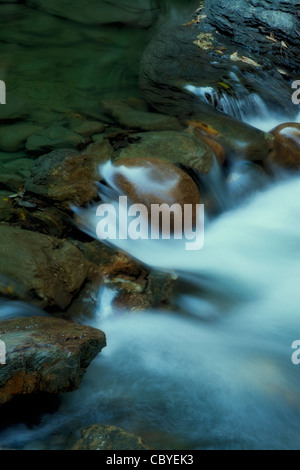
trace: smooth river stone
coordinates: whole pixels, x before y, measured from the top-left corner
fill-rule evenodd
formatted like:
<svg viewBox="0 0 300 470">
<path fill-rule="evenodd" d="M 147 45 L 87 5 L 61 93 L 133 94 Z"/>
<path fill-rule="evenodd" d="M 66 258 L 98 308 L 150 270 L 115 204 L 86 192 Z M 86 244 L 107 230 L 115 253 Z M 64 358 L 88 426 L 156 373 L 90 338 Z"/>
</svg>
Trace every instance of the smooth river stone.
<svg viewBox="0 0 300 470">
<path fill-rule="evenodd" d="M 196 205 L 201 203 L 201 197 L 197 185 L 190 176 L 181 169 L 172 164 L 162 160 L 151 158 L 146 158 L 142 160 L 138 158 L 127 158 L 129 159 L 117 161 L 113 169 L 112 180 L 113 185 L 120 191 L 120 194 L 126 195 L 131 203 L 137 203 L 145 205 L 148 211 L 149 221 L 151 214 L 151 205 L 167 203 L 170 206 L 174 204 L 179 204 L 180 208 L 175 213 L 182 217 L 182 222 L 186 204 L 192 205 L 193 224 L 195 223 L 196 209 Z M 174 218 L 171 213 L 171 231 L 174 231 Z M 159 225 L 161 229 L 161 221 Z"/>
<path fill-rule="evenodd" d="M 270 156 L 270 161 L 275 163 L 288 169 L 298 169 L 300 166 L 300 124 L 291 122 L 282 124 L 274 128 L 271 132 L 275 138 L 274 143 L 274 152 Z"/>
</svg>

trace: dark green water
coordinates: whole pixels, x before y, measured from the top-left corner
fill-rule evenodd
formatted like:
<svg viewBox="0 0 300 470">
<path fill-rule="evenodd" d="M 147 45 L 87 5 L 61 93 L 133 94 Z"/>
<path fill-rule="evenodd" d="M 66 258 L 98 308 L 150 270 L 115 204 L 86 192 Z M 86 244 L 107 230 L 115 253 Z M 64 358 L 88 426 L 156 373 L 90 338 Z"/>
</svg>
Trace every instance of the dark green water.
<svg viewBox="0 0 300 470">
<path fill-rule="evenodd" d="M 6 117 L 9 111 L 18 108 L 21 114 L 25 112 L 27 116 L 26 121 L 46 125 L 52 124 L 67 117 L 73 113 L 81 113 L 96 118 L 101 118 L 99 103 L 100 99 L 115 98 L 122 98 L 141 95 L 138 86 L 139 61 L 143 50 L 149 40 L 158 21 L 164 21 L 164 17 L 168 18 L 182 2 L 165 1 L 159 3 L 146 1 L 141 3 L 140 8 L 147 8 L 147 16 L 146 27 L 142 21 L 133 20 L 123 24 L 124 12 L 120 7 L 120 24 L 87 24 L 71 19 L 59 17 L 36 7 L 32 8 L 20 4 L 0 2 L 0 78 L 6 82 L 7 90 L 7 104 L 5 109 L 0 108 L 0 117 Z M 118 3 L 107 6 L 107 2 L 99 0 L 97 3 L 110 11 L 113 18 L 114 11 L 118 9 Z M 91 2 L 82 2 L 82 10 L 88 9 Z M 122 4 L 126 11 L 126 2 L 130 8 L 133 2 L 123 0 Z M 101 22 L 100 12 L 94 22 Z M 139 2 L 135 2 L 137 10 Z M 79 14 L 80 1 L 77 9 Z"/>
</svg>

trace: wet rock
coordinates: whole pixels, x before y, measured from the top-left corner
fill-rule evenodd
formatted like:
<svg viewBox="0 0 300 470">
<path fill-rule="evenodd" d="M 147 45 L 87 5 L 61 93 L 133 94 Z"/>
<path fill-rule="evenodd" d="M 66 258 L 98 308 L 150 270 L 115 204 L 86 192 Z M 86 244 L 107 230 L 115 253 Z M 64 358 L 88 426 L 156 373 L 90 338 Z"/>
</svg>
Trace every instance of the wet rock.
<svg viewBox="0 0 300 470">
<path fill-rule="evenodd" d="M 267 133 L 248 125 L 234 120 L 223 114 L 215 116 L 209 113 L 197 113 L 197 120 L 187 120 L 186 122 L 189 127 L 189 131 L 191 131 L 211 147 L 218 159 L 219 163 L 223 162 L 225 151 L 225 158 L 230 161 L 241 160 L 246 160 L 264 163 L 272 151 L 273 142 L 273 138 L 271 134 Z"/>
<path fill-rule="evenodd" d="M 214 30 L 207 33 L 202 29 L 202 21 L 199 27 L 186 26 L 175 24 L 163 28 L 150 42 L 145 50 L 141 61 L 140 74 L 140 85 L 148 102 L 158 111 L 177 116 L 190 116 L 200 111 L 204 113 L 216 109 L 240 120 L 243 118 L 243 108 L 252 107 L 257 108 L 257 100 L 252 101 L 255 95 L 259 95 L 268 108 L 278 112 L 289 113 L 292 117 L 295 113 L 290 97 L 291 96 L 290 85 L 268 58 L 268 55 L 257 56 L 246 48 L 238 50 L 238 57 L 244 57 L 244 60 L 232 60 L 237 52 L 237 48 L 226 35 L 217 34 Z M 208 35 L 210 39 L 209 46 L 201 46 L 201 36 Z M 258 66 L 250 65 L 256 62 Z"/>
<path fill-rule="evenodd" d="M 73 204 L 81 206 L 86 204 L 97 197 L 97 187 L 95 181 L 99 178 L 97 165 L 110 158 L 109 150 L 110 150 L 109 144 L 94 147 L 94 153 L 90 152 L 85 154 L 80 154 L 73 150 L 57 150 L 42 156 L 37 159 L 33 168 L 31 175 L 27 180 L 25 185 L 25 189 L 33 193 L 38 194 L 51 199 L 59 206 L 66 209 L 70 209 L 70 205 Z"/>
<path fill-rule="evenodd" d="M 221 165 L 225 162 L 226 156 L 226 151 L 224 147 L 218 142 L 217 137 L 218 134 L 217 131 L 213 132 L 209 132 L 209 128 L 202 123 L 195 121 L 189 121 L 189 127 L 190 131 L 196 135 L 201 140 L 212 150 L 219 164 Z"/>
<path fill-rule="evenodd" d="M 69 242 L 26 230 L 0 224 L 0 271 L 2 275 L 20 285 L 25 292 L 32 297 L 32 301 L 38 306 L 57 306 L 63 309 L 67 307 L 78 292 L 90 273 L 91 265 L 77 248 Z M 29 297 L 18 297 L 22 300 L 27 300 Z M 11 296 L 16 295 L 13 290 Z"/>
<path fill-rule="evenodd" d="M 25 148 L 25 143 L 29 136 L 35 133 L 42 128 L 34 124 L 26 123 L 15 123 L 8 126 L 1 126 L 0 131 L 0 150 L 7 152 L 16 152 L 21 149 Z"/>
<path fill-rule="evenodd" d="M 27 0 L 27 5 L 37 7 L 46 12 L 60 17 L 67 18 L 74 21 L 90 25 L 100 25 L 114 23 L 129 24 L 136 27 L 148 27 L 152 24 L 156 17 L 157 9 L 153 9 L 153 3 L 149 0 L 121 0 L 117 2 L 112 1 L 108 1 L 104 3 L 99 3 L 98 0 L 87 0 L 83 2 L 82 0 L 65 0 L 63 5 L 59 0 L 54 0 L 50 3 L 46 0 Z"/>
<path fill-rule="evenodd" d="M 82 431 L 80 440 L 76 442 L 72 449 L 73 450 L 145 450 L 151 450 L 151 447 L 146 444 L 141 438 L 121 428 L 118 428 L 114 426 L 96 424 L 83 429 Z"/>
<path fill-rule="evenodd" d="M 105 336 L 102 331 L 56 318 L 44 317 L 26 317 L 0 322 L 0 337 L 6 346 L 6 365 L 0 365 L 0 404 L 6 403 L 16 395 L 46 392 L 53 394 L 72 391 L 78 388 L 88 365 L 102 349 L 106 344 Z"/>
<path fill-rule="evenodd" d="M 139 109 L 135 107 L 135 102 L 132 100 L 131 102 L 112 100 L 102 100 L 101 106 L 105 113 L 109 116 L 116 122 L 122 126 L 132 129 L 136 129 L 145 131 L 166 130 L 173 130 L 177 131 L 182 130 L 182 126 L 176 118 L 168 115 L 149 112 L 144 109 Z"/>
<path fill-rule="evenodd" d="M 201 203 L 201 200 L 197 185 L 189 175 L 179 168 L 163 160 L 152 158 L 132 158 L 122 159 L 115 163 L 112 173 L 111 182 L 115 188 L 119 190 L 120 194 L 126 195 L 131 203 L 143 204 L 147 208 L 149 219 L 153 225 L 154 222 L 151 218 L 152 205 L 156 204 L 160 205 L 165 203 L 170 206 L 176 204 L 174 213 L 171 213 L 171 231 L 181 230 L 175 226 L 175 217 L 180 218 L 183 224 L 183 219 L 185 212 L 185 205 L 192 205 L 193 224 L 195 222 L 196 212 L 196 205 Z M 161 219 L 158 224 L 160 230 L 163 228 Z"/>
<path fill-rule="evenodd" d="M 34 134 L 29 137 L 26 143 L 26 149 L 29 151 L 37 151 L 41 152 L 48 149 L 59 148 L 72 148 L 84 143 L 84 138 L 78 134 L 74 132 L 63 127 L 53 126 Z"/>
<path fill-rule="evenodd" d="M 111 289 L 115 292 L 115 296 L 112 300 L 112 305 L 101 306 L 101 312 L 104 316 L 107 312 L 102 309 L 113 307 L 113 312 L 134 312 L 152 308 L 153 307 L 166 308 L 170 307 L 175 280 L 174 275 L 161 273 L 151 270 L 132 259 L 124 253 L 120 252 L 101 243 L 95 241 L 90 243 L 86 243 L 78 245 L 87 260 L 96 265 L 99 269 L 102 285 Z M 84 311 L 89 316 L 91 304 L 95 305 L 97 297 L 101 304 L 101 290 L 99 296 L 99 277 L 98 282 L 88 283 L 80 296 L 79 303 L 75 300 L 68 310 L 68 314 L 76 317 Z"/>
<path fill-rule="evenodd" d="M 121 150 L 115 158 L 117 162 L 130 158 L 139 158 L 142 160 L 149 158 L 153 158 L 168 162 L 175 164 L 181 164 L 198 170 L 206 174 L 211 168 L 213 164 L 213 154 L 206 144 L 202 142 L 196 136 L 186 132 L 163 131 L 161 132 L 151 132 L 136 134 L 133 136 L 132 143 Z"/>
<path fill-rule="evenodd" d="M 271 131 L 271 133 L 274 137 L 274 151 L 270 156 L 269 162 L 274 163 L 287 169 L 299 169 L 300 165 L 300 124 L 294 123 L 285 123 L 278 126 Z"/>
<path fill-rule="evenodd" d="M 29 197 L 27 192 L 22 198 L 13 197 L 13 209 L 12 216 L 8 221 L 18 227 L 59 238 L 64 238 L 70 235 L 74 231 L 73 222 L 69 215 L 63 211 L 55 207 L 47 207 L 44 201 L 41 201 L 31 196 Z"/>
<path fill-rule="evenodd" d="M 202 26 L 207 25 L 211 26 L 220 33 L 230 37 L 237 47 L 243 47 L 262 56 L 266 55 L 270 60 L 279 66 L 298 71 L 300 63 L 299 58 L 300 37 L 299 32 L 299 5 L 298 0 L 249 0 L 232 0 L 229 2 L 225 0 L 206 0 L 201 14 L 207 15 Z M 275 41 L 267 40 L 272 32 Z M 282 40 L 286 46 L 282 45 Z"/>
</svg>

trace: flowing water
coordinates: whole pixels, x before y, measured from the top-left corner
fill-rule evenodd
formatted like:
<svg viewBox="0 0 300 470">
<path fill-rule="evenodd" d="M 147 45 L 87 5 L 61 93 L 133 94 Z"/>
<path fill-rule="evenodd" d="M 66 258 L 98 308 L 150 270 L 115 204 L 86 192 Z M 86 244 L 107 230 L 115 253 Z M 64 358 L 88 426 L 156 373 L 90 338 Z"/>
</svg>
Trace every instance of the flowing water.
<svg viewBox="0 0 300 470">
<path fill-rule="evenodd" d="M 23 424 L 5 429 L 0 435 L 0 445 L 7 448 L 39 448 L 40 443 L 49 448 L 56 448 L 51 439 L 56 435 L 77 437 L 74 430 L 93 423 L 113 424 L 135 432 L 156 449 L 300 449 L 300 368 L 292 363 L 292 342 L 300 338 L 300 291 L 299 287 L 300 271 L 299 257 L 300 253 L 300 177 L 286 174 L 279 174 L 276 181 L 244 199 L 233 202 L 228 199 L 221 215 L 213 220 L 206 219 L 204 248 L 196 252 L 184 250 L 184 240 L 121 240 L 116 245 L 148 266 L 177 275 L 178 279 L 173 311 L 153 311 L 118 315 L 111 306 L 115 293 L 107 287 L 99 292 L 98 308 L 91 320 L 81 318 L 82 322 L 101 329 L 106 333 L 108 345 L 90 366 L 78 391 L 61 395 L 61 407 L 54 415 L 45 415 L 39 425 L 29 427 Z M 222 99 L 223 110 L 231 114 L 239 109 L 237 117 L 261 128 L 286 121 L 286 116 L 268 114 L 260 97 L 254 96 L 241 104 Z M 27 314 L 25 305 L 4 304 L 1 310 L 1 318 Z M 95 213 L 91 210 L 86 214 L 80 213 L 86 231 L 95 236 Z M 216 172 L 210 179 L 210 189 L 220 197 L 219 176 Z"/>
</svg>

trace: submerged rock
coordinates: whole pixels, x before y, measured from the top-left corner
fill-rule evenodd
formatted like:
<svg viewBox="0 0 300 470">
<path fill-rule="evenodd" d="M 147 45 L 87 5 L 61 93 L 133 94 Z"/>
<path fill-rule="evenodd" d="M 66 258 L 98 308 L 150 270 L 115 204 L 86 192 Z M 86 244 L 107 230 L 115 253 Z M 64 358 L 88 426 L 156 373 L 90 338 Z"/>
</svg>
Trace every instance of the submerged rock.
<svg viewBox="0 0 300 470">
<path fill-rule="evenodd" d="M 1 126 L 0 131 L 0 150 L 6 152 L 16 152 L 24 148 L 25 148 L 25 143 L 29 136 L 42 129 L 42 128 L 34 124 L 30 123 L 15 123 L 8 126 Z"/>
<path fill-rule="evenodd" d="M 114 100 L 102 100 L 101 106 L 105 113 L 120 125 L 128 128 L 146 131 L 165 130 L 172 130 L 177 131 L 182 130 L 183 127 L 176 118 L 168 115 L 151 112 L 147 111 L 147 104 L 145 109 L 136 106 L 139 99 L 131 102 L 127 100 L 120 101 Z"/>
<path fill-rule="evenodd" d="M 91 265 L 84 257 L 77 247 L 68 242 L 30 231 L 4 225 L 0 225 L 0 271 L 2 275 L 20 285 L 27 296 L 31 295 L 32 301 L 41 307 L 50 306 L 57 306 L 63 309 L 68 306 L 89 275 Z M 13 289 L 10 293 L 11 297 L 15 295 L 22 300 L 28 300 L 28 297 L 19 296 Z"/>
<path fill-rule="evenodd" d="M 81 438 L 75 444 L 71 450 L 135 450 L 151 450 L 151 447 L 144 443 L 141 438 L 121 428 L 118 428 L 114 426 L 95 424 L 83 429 L 81 434 Z"/>
<path fill-rule="evenodd" d="M 0 322 L 0 337 L 6 346 L 6 364 L 0 366 L 0 404 L 4 404 L 17 395 L 39 393 L 37 392 L 59 393 L 72 391 L 78 388 L 88 365 L 106 345 L 105 335 L 102 331 L 56 318 L 44 317 L 26 317 Z"/>
<path fill-rule="evenodd" d="M 300 124 L 291 122 L 292 123 L 285 123 L 278 126 L 271 131 L 271 133 L 274 137 L 274 151 L 270 156 L 269 162 L 274 163 L 287 169 L 300 169 Z"/>
<path fill-rule="evenodd" d="M 35 47 L 38 45 L 46 46 L 57 45 L 68 45 L 80 41 L 81 37 L 81 32 L 73 25 L 57 17 L 48 15 L 44 12 L 30 8 L 16 1 L 14 5 L 9 4 L 0 5 L 0 15 L 2 22 L 0 32 L 0 40 L 7 43 L 20 44 Z"/>
<path fill-rule="evenodd" d="M 47 150 L 55 148 L 71 148 L 76 147 L 80 144 L 84 143 L 84 138 L 80 135 L 70 130 L 63 127 L 57 126 L 53 126 L 34 134 L 29 137 L 26 143 L 26 149 L 29 151 L 37 151 L 41 152 Z"/>
<path fill-rule="evenodd" d="M 53 15 L 69 19 L 81 23 L 92 25 L 99 25 L 115 23 L 125 24 L 129 24 L 136 27 L 149 27 L 154 21 L 158 12 L 157 8 L 153 8 L 153 2 L 149 0 L 120 0 L 116 2 L 112 0 L 104 2 L 100 2 L 97 0 L 65 0 L 63 3 L 58 0 L 53 0 L 50 2 L 46 0 L 26 0 L 29 6 L 37 7 L 44 11 Z"/>
</svg>

